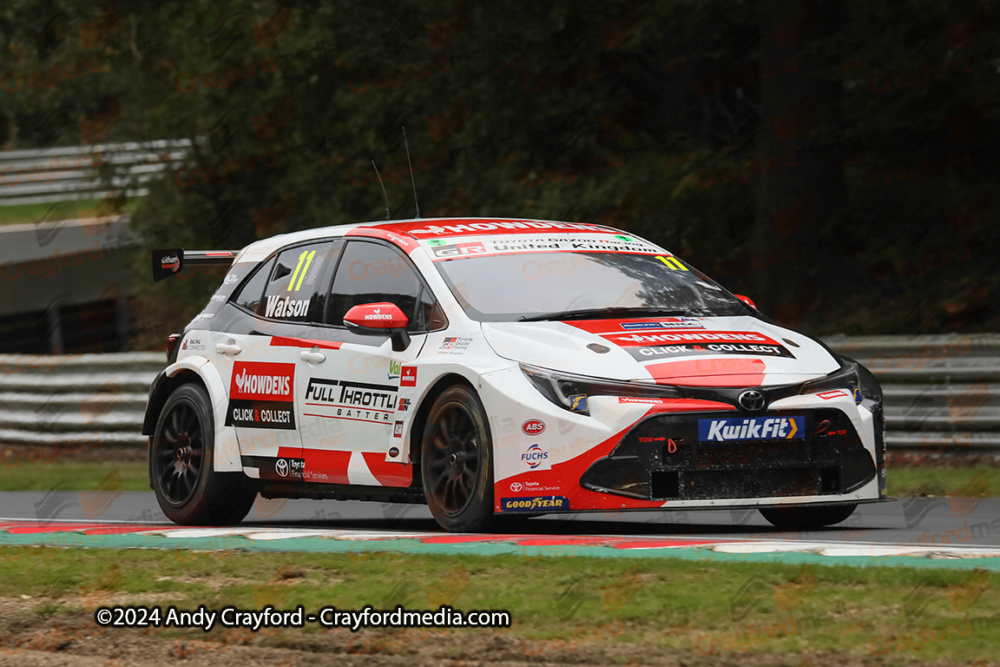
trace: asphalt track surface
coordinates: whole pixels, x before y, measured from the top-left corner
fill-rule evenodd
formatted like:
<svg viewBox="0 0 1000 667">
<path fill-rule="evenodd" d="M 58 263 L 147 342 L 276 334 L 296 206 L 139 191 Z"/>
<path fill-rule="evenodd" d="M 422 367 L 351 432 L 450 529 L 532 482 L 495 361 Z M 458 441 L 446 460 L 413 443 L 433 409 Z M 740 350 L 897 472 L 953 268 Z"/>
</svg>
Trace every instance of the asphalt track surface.
<svg viewBox="0 0 1000 667">
<path fill-rule="evenodd" d="M 623 513 L 613 515 L 585 513 L 540 517 L 516 525 L 518 534 L 587 536 L 596 535 L 741 539 L 820 540 L 827 542 L 961 547 L 1000 547 L 1000 498 L 903 498 L 893 502 L 860 505 L 852 517 L 839 525 L 807 532 L 783 532 L 771 527 L 756 510 L 668 511 Z M 323 530 L 342 529 L 363 531 L 424 532 L 439 530 L 425 506 L 352 501 L 288 500 L 258 500 L 241 527 L 274 527 Z M 175 527 L 160 511 L 152 492 L 120 492 L 96 514 L 85 492 L 57 491 L 49 492 L 0 492 L 0 520 L 18 520 L 39 523 L 81 522 L 149 525 L 156 527 Z"/>
</svg>

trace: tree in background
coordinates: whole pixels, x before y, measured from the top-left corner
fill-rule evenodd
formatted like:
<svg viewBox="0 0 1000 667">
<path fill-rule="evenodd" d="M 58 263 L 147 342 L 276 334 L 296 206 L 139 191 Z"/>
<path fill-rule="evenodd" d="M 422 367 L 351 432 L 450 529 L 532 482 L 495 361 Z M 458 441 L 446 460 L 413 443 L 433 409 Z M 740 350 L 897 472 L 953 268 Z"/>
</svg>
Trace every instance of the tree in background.
<svg viewBox="0 0 1000 667">
<path fill-rule="evenodd" d="M 278 232 L 385 218 L 383 198 L 370 161 L 378 163 L 394 217 L 411 217 L 415 212 L 401 127 L 405 126 L 423 215 L 500 215 L 600 222 L 628 229 L 675 251 L 784 322 L 818 333 L 900 333 L 997 328 L 997 279 L 984 270 L 996 247 L 995 160 L 997 81 L 995 7 L 916 1 L 884 8 L 860 2 L 662 3 L 451 4 L 413 3 L 400 7 L 350 3 L 192 2 L 171 6 L 57 0 L 7 3 L 0 11 L 7 134 L 14 145 L 187 138 L 194 144 L 183 163 L 150 184 L 132 219 L 149 246 L 238 247 Z M 175 330 L 200 307 L 213 277 L 139 288 L 149 317 L 168 312 Z M 30 74 L 69 67 L 80 74 L 31 88 Z M 22 74 L 24 90 L 7 91 Z"/>
</svg>

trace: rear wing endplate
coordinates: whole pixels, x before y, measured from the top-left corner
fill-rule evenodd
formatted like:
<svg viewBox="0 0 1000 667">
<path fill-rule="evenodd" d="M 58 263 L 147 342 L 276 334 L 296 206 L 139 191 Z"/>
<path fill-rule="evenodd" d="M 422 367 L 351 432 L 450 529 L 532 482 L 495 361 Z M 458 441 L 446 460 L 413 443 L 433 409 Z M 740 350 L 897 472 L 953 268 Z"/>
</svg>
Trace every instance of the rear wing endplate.
<svg viewBox="0 0 1000 667">
<path fill-rule="evenodd" d="M 240 251 L 209 251 L 187 250 L 176 248 L 178 249 L 157 249 L 152 251 L 152 270 L 154 282 L 162 280 L 180 272 L 187 265 L 205 265 L 230 266 Z"/>
</svg>

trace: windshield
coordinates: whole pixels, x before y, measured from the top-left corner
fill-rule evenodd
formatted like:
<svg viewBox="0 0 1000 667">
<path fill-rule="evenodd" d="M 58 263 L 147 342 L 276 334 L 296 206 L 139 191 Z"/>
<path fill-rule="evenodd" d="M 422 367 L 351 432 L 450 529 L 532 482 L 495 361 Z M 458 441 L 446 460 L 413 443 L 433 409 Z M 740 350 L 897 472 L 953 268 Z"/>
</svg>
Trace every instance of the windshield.
<svg viewBox="0 0 1000 667">
<path fill-rule="evenodd" d="M 435 264 L 469 317 L 482 321 L 505 321 L 586 318 L 598 319 L 615 316 L 737 316 L 750 314 L 749 309 L 728 292 L 692 267 L 670 255 L 597 252 L 534 252 L 438 260 Z"/>
</svg>

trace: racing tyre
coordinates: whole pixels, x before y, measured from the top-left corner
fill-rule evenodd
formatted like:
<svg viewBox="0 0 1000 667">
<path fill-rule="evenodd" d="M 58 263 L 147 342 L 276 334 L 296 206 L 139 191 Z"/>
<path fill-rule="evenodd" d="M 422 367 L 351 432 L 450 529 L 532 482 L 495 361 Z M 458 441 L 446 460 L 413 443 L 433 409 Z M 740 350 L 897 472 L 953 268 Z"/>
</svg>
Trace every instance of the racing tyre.
<svg viewBox="0 0 1000 667">
<path fill-rule="evenodd" d="M 764 508 L 759 510 L 765 519 L 779 529 L 794 530 L 805 530 L 819 528 L 836 524 L 846 520 L 856 510 L 857 504 L 849 504 L 847 505 L 825 506 L 817 507 L 799 506 Z"/>
<path fill-rule="evenodd" d="M 421 473 L 424 492 L 430 511 L 440 526 L 451 532 L 474 532 L 486 530 L 494 521 L 493 464 L 491 438 L 483 406 L 474 392 L 464 385 L 456 385 L 447 389 L 436 399 L 429 412 L 423 434 L 421 453 Z"/>
<path fill-rule="evenodd" d="M 177 388 L 167 400 L 159 416 L 151 443 L 149 455 L 150 478 L 160 508 L 171 521 L 184 525 L 225 525 L 238 523 L 248 514 L 257 493 L 244 485 L 242 473 L 220 473 L 213 470 L 214 438 L 214 421 L 210 400 L 204 389 L 197 384 L 189 383 Z"/>
</svg>

